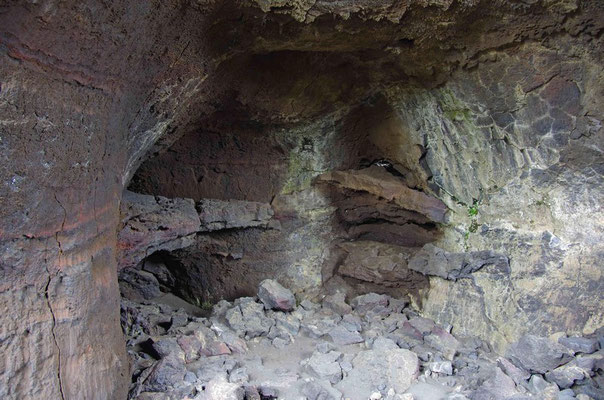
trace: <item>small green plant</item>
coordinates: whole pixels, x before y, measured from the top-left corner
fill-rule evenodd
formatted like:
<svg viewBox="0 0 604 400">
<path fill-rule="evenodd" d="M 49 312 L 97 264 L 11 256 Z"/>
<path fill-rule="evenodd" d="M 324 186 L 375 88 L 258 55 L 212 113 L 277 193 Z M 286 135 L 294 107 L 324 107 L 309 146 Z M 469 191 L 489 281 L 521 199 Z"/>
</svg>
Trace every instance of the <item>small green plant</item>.
<svg viewBox="0 0 604 400">
<path fill-rule="evenodd" d="M 475 199 L 472 205 L 468 207 L 468 215 L 471 217 L 476 217 L 479 211 L 478 208 L 478 203 Z"/>
<path fill-rule="evenodd" d="M 205 311 L 209 311 L 212 310 L 213 306 L 213 303 L 209 301 L 204 301 L 200 304 L 200 308 Z"/>
</svg>

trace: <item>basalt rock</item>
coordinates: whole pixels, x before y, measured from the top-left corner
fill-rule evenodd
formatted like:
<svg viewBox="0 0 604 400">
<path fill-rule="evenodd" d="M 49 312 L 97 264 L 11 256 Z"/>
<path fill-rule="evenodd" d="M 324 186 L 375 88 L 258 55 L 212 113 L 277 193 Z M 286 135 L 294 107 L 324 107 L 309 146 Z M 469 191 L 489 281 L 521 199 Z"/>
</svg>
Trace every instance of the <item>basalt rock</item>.
<svg viewBox="0 0 604 400">
<path fill-rule="evenodd" d="M 35 398 L 125 399 L 129 365 L 118 317 L 117 255 L 138 242 L 142 251 L 126 255 L 125 263 L 132 266 L 160 246 L 182 245 L 169 224 L 158 242 L 133 232 L 122 248 L 115 238 L 121 227 L 119 209 L 125 187 L 153 196 L 199 200 L 209 198 L 279 203 L 282 195 L 292 207 L 279 217 L 285 228 L 278 233 L 251 227 L 247 233 L 214 231 L 194 247 L 196 254 L 170 254 L 170 268 L 191 267 L 175 282 L 211 282 L 191 291 L 190 299 L 211 297 L 203 291 L 216 286 L 216 298 L 254 294 L 257 282 L 276 276 L 302 297 L 319 295 L 323 259 L 341 241 L 360 238 L 393 242 L 414 234 L 353 229 L 339 224 L 335 202 L 315 185 L 315 177 L 330 171 L 345 171 L 327 186 L 364 186 L 363 193 L 395 191 L 389 202 L 440 221 L 444 203 L 450 211 L 436 245 L 457 253 L 489 248 L 510 258 L 509 272 L 486 266 L 457 282 L 431 276 L 431 285 L 413 299 L 425 315 L 492 340 L 500 352 L 526 332 L 548 334 L 565 329 L 570 336 L 595 331 L 603 324 L 601 279 L 602 237 L 602 40 L 604 12 L 601 2 L 584 0 L 478 1 L 196 1 L 143 3 L 70 1 L 4 2 L 0 10 L 0 200 L 0 353 L 5 358 L 0 376 L 0 398 Z M 373 162 L 389 159 L 391 171 Z M 211 274 L 202 274 L 198 265 L 204 265 Z"/>
<path fill-rule="evenodd" d="M 377 166 L 372 166 L 363 170 L 340 171 L 332 171 L 319 176 L 319 181 L 332 183 L 342 188 L 369 193 L 393 203 L 402 208 L 419 213 L 436 222 L 444 222 L 447 209 L 445 205 L 439 200 L 417 190 L 411 189 L 400 179 L 388 173 L 384 168 Z"/>
<path fill-rule="evenodd" d="M 468 278 L 475 272 L 488 265 L 493 266 L 493 268 L 509 273 L 509 259 L 505 256 L 489 250 L 465 253 L 451 253 L 446 251 L 431 244 L 426 244 L 421 250 L 413 255 L 408 261 L 408 269 L 416 271 L 426 275 L 431 275 L 454 281 L 463 278 Z"/>
<path fill-rule="evenodd" d="M 411 288 L 415 285 L 417 287 L 421 287 L 424 283 L 424 278 L 419 274 L 409 269 L 407 264 L 415 251 L 414 249 L 374 242 L 364 241 L 356 241 L 354 242 L 346 242 L 339 244 L 339 247 L 345 250 L 347 254 L 345 259 L 338 269 L 338 273 L 342 275 L 352 277 L 361 280 L 380 284 L 386 286 L 405 286 Z"/>
<path fill-rule="evenodd" d="M 118 237 L 118 247 L 120 251 L 117 258 L 120 260 L 119 269 L 135 266 L 146 257 L 160 250 L 173 250 L 193 245 L 195 234 L 200 230 L 201 226 L 194 202 L 189 199 L 170 199 L 134 193 L 126 190 L 123 195 L 121 204 L 122 224 Z"/>
</svg>

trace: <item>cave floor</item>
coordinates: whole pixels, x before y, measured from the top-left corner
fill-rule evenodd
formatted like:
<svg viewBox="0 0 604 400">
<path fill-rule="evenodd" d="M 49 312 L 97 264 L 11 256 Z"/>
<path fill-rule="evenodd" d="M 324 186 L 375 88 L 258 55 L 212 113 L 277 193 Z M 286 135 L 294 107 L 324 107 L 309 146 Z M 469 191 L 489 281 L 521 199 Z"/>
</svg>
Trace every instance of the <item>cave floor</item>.
<svg viewBox="0 0 604 400">
<path fill-rule="evenodd" d="M 443 327 L 421 316 L 404 301 L 373 293 L 356 297 L 348 304 L 341 293 L 324 297 L 320 305 L 307 300 L 292 305 L 290 311 L 268 310 L 258 297 L 239 298 L 233 302 L 222 301 L 203 310 L 172 295 L 165 295 L 152 301 L 122 300 L 122 326 L 127 336 L 127 345 L 132 367 L 132 383 L 128 399 L 210 399 L 214 400 L 275 399 L 388 399 L 392 400 L 485 399 L 599 399 L 598 384 L 604 355 L 597 342 L 592 354 L 570 351 L 563 365 L 546 374 L 531 373 L 493 352 L 489 344 L 477 338 L 457 335 L 453 327 Z M 541 354 L 525 354 L 530 359 L 538 359 Z M 551 352 L 553 347 L 532 350 Z"/>
</svg>

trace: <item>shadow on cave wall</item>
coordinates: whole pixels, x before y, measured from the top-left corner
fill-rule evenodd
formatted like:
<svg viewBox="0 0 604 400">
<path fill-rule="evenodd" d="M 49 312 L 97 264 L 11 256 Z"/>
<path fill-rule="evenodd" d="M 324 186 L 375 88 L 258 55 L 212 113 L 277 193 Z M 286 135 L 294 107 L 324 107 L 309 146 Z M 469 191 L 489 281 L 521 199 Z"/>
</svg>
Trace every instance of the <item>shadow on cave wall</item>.
<svg viewBox="0 0 604 400">
<path fill-rule="evenodd" d="M 433 193 L 429 181 L 431 174 L 424 162 L 425 148 L 407 137 L 402 122 L 383 95 L 370 92 L 367 75 L 346 57 L 308 53 L 281 52 L 264 56 L 245 57 L 227 67 L 238 86 L 211 116 L 201 116 L 199 127 L 185 135 L 164 152 L 146 160 L 134 175 L 129 190 L 139 193 L 170 198 L 190 198 L 197 202 L 214 198 L 241 208 L 249 207 L 247 202 L 270 205 L 275 223 L 264 226 L 241 226 L 197 233 L 192 246 L 157 253 L 143 265 L 161 265 L 162 289 L 171 291 L 197 305 L 254 294 L 260 280 L 276 278 L 303 296 L 316 296 L 327 281 L 328 290 L 344 290 L 350 294 L 373 291 L 388 293 L 399 297 L 427 286 L 427 279 L 423 275 L 406 269 L 406 262 L 420 247 L 439 238 L 441 221 L 390 197 L 392 188 L 403 198 L 407 190 L 427 196 Z M 357 187 L 320 178 L 331 171 L 341 171 L 352 176 L 356 173 L 368 179 L 368 187 Z M 397 161 L 390 160 L 386 148 L 400 148 Z M 275 123 L 258 122 L 269 119 L 271 113 L 281 116 Z M 340 106 L 351 99 L 358 98 L 354 105 Z M 386 186 L 380 187 L 382 178 L 386 179 Z M 253 94 L 253 107 L 248 101 Z"/>
</svg>

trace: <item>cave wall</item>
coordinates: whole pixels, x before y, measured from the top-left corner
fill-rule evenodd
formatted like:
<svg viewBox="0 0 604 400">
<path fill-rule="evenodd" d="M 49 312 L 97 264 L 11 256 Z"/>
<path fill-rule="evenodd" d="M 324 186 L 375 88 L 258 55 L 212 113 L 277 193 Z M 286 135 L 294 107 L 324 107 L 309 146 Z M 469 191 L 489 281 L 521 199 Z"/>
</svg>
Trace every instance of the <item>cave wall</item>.
<svg viewBox="0 0 604 400">
<path fill-rule="evenodd" d="M 453 211 L 445 237 L 436 245 L 455 251 L 492 249 L 509 257 L 511 270 L 486 268 L 473 274 L 473 278 L 454 282 L 431 276 L 431 286 L 417 301 L 427 315 L 452 325 L 462 332 L 479 333 L 493 342 L 500 351 L 524 332 L 548 334 L 560 331 L 589 334 L 603 324 L 602 303 L 602 198 L 601 111 L 597 105 L 602 102 L 601 50 L 585 51 L 595 44 L 588 38 L 585 42 L 568 37 L 557 37 L 542 44 L 525 44 L 511 51 L 493 53 L 473 70 L 458 74 L 440 89 L 424 92 L 392 92 L 400 99 L 396 107 L 401 117 L 427 147 L 426 161 L 432 174 L 431 182 L 441 188 L 441 197 Z"/>
<path fill-rule="evenodd" d="M 598 263 L 601 258 L 601 168 L 600 130 L 601 78 L 593 65 L 601 65 L 602 8 L 599 2 L 582 1 L 492 2 L 461 1 L 345 2 L 240 2 L 154 1 L 134 5 L 127 2 L 53 1 L 29 2 L 12 0 L 0 5 L 0 174 L 2 183 L 0 217 L 0 396 L 7 399 L 48 398 L 125 399 L 128 363 L 118 321 L 119 303 L 115 255 L 121 193 L 143 160 L 166 151 L 180 136 L 197 131 L 222 110 L 243 110 L 247 120 L 284 127 L 287 134 L 329 138 L 332 129 L 363 101 L 381 91 L 406 127 L 427 124 L 426 133 L 415 127 L 418 146 L 399 159 L 413 185 L 439 195 L 456 212 L 441 245 L 450 249 L 496 247 L 511 254 L 512 274 L 501 279 L 513 283 L 495 287 L 523 295 L 526 304 L 491 322 L 500 300 L 483 297 L 485 318 L 472 319 L 471 326 L 484 333 L 497 331 L 507 341 L 513 334 L 502 325 L 521 317 L 538 316 L 536 299 L 547 299 L 546 309 L 556 312 L 538 324 L 549 331 L 564 310 L 592 309 L 602 291 Z M 462 190 L 449 173 L 427 181 L 424 134 L 442 140 L 431 166 L 443 166 L 443 156 L 471 157 L 468 151 L 459 154 L 438 129 L 428 126 L 437 120 L 404 114 L 442 102 L 445 95 L 434 88 L 455 77 L 448 88 L 457 99 L 451 109 L 454 120 L 466 127 L 447 132 L 483 134 L 482 122 L 474 121 L 474 93 L 486 107 L 513 86 L 499 80 L 500 70 L 491 64 L 492 93 L 480 93 L 468 80 L 485 64 L 514 53 L 521 42 L 541 43 L 549 37 L 549 46 L 571 62 L 541 90 L 555 101 L 556 83 L 573 81 L 580 91 L 579 110 L 566 110 L 576 116 L 576 129 L 563 128 L 570 138 L 562 152 L 556 143 L 558 135 L 544 135 L 545 151 L 525 151 L 522 166 L 515 151 L 500 149 L 521 165 L 517 174 L 499 171 L 496 177 L 498 192 L 483 180 L 494 163 L 475 157 L 483 172 L 475 177 L 460 163 L 456 169 L 472 184 Z M 275 176 L 290 184 L 282 209 L 293 210 L 287 242 L 307 251 L 296 265 L 280 272 L 285 284 L 299 281 L 314 291 L 321 280 L 333 209 L 320 191 L 308 187 L 313 176 L 333 168 L 352 168 L 343 160 L 309 158 L 300 165 L 294 156 L 303 143 L 290 138 L 294 151 L 279 161 L 287 165 L 288 174 Z M 481 301 L 480 294 L 499 277 L 482 271 L 474 281 L 483 288 L 429 278 L 451 296 L 439 298 L 436 290 L 426 290 L 422 302 L 425 311 L 445 321 L 455 306 L 472 312 Z M 466 235 L 454 226 L 473 226 L 466 209 L 436 189 L 436 183 L 466 203 L 482 189 L 476 222 L 490 227 Z M 596 309 L 590 318 L 584 311 L 564 322 L 570 330 L 602 324 Z M 514 146 L 540 148 L 517 131 L 507 139 Z M 574 283 L 584 289 L 572 308 L 563 306 Z M 328 155 L 333 155 L 333 142 L 320 138 Z M 533 262 L 514 263 L 526 256 L 515 249 L 524 249 Z M 536 227 L 526 225 L 528 208 Z M 296 221 L 305 218 L 314 222 L 297 227 Z M 468 300 L 464 305 L 451 301 L 453 297 Z M 422 170 L 411 168 L 418 156 Z M 467 290 L 478 299 L 457 295 Z M 524 247 L 526 243 L 540 244 L 532 250 Z M 284 190 L 280 182 L 269 191 Z M 541 188 L 536 198 L 532 183 Z M 555 60 L 544 63 L 557 69 Z M 524 69 L 527 58 L 518 57 Z"/>
<path fill-rule="evenodd" d="M 125 399 L 130 374 L 123 336 L 119 323 L 119 295 L 116 271 L 116 229 L 119 219 L 119 205 L 123 184 L 133 163 L 166 130 L 167 120 L 186 123 L 186 98 L 196 90 L 186 77 L 194 71 L 194 81 L 200 79 L 199 66 L 177 64 L 185 45 L 166 22 L 176 18 L 184 20 L 182 11 L 172 5 L 131 5 L 127 2 L 113 2 L 110 6 L 92 2 L 10 2 L 0 4 L 0 182 L 0 244 L 0 397 L 7 399 Z M 183 107 L 161 120 L 148 110 L 151 104 L 158 104 L 155 111 L 163 113 L 162 106 L 172 107 L 176 101 Z"/>
<path fill-rule="evenodd" d="M 448 221 L 441 226 L 442 233 L 416 245 L 431 242 L 451 252 L 492 250 L 509 258 L 508 270 L 493 265 L 475 272 L 470 279 L 451 281 L 430 275 L 430 286 L 415 283 L 399 294 L 411 294 L 418 307 L 441 323 L 450 323 L 463 333 L 479 334 L 501 351 L 525 332 L 550 334 L 560 330 L 587 334 L 602 325 L 602 279 L 600 266 L 602 254 L 602 189 L 601 125 L 602 79 L 600 46 L 595 39 L 600 28 L 590 27 L 581 35 L 565 34 L 482 53 L 474 64 L 453 74 L 445 84 L 431 89 L 404 82 L 369 95 L 356 104 L 310 122 L 300 122 L 279 127 L 255 125 L 253 136 L 224 126 L 213 133 L 192 132 L 178 141 L 169 151 L 146 162 L 137 172 L 131 187 L 142 192 L 180 197 L 258 200 L 271 203 L 282 230 L 259 230 L 216 233 L 214 238 L 204 237 L 194 246 L 174 254 L 186 264 L 179 267 L 195 273 L 186 278 L 198 282 L 211 300 L 254 294 L 255 284 L 269 275 L 278 278 L 301 296 L 317 295 L 320 286 L 346 288 L 350 283 L 339 277 L 329 282 L 342 262 L 341 241 L 362 239 L 345 226 L 337 211 L 346 207 L 340 197 L 320 184 L 317 177 L 329 171 L 363 167 L 373 160 L 388 159 L 401 171 L 407 185 L 443 199 L 450 210 Z M 399 235 L 391 244 L 408 245 Z M 364 290 L 385 290 L 367 283 Z M 359 194 L 350 192 L 343 198 L 355 198 Z M 380 225 L 380 232 L 387 232 L 388 226 Z"/>
</svg>

